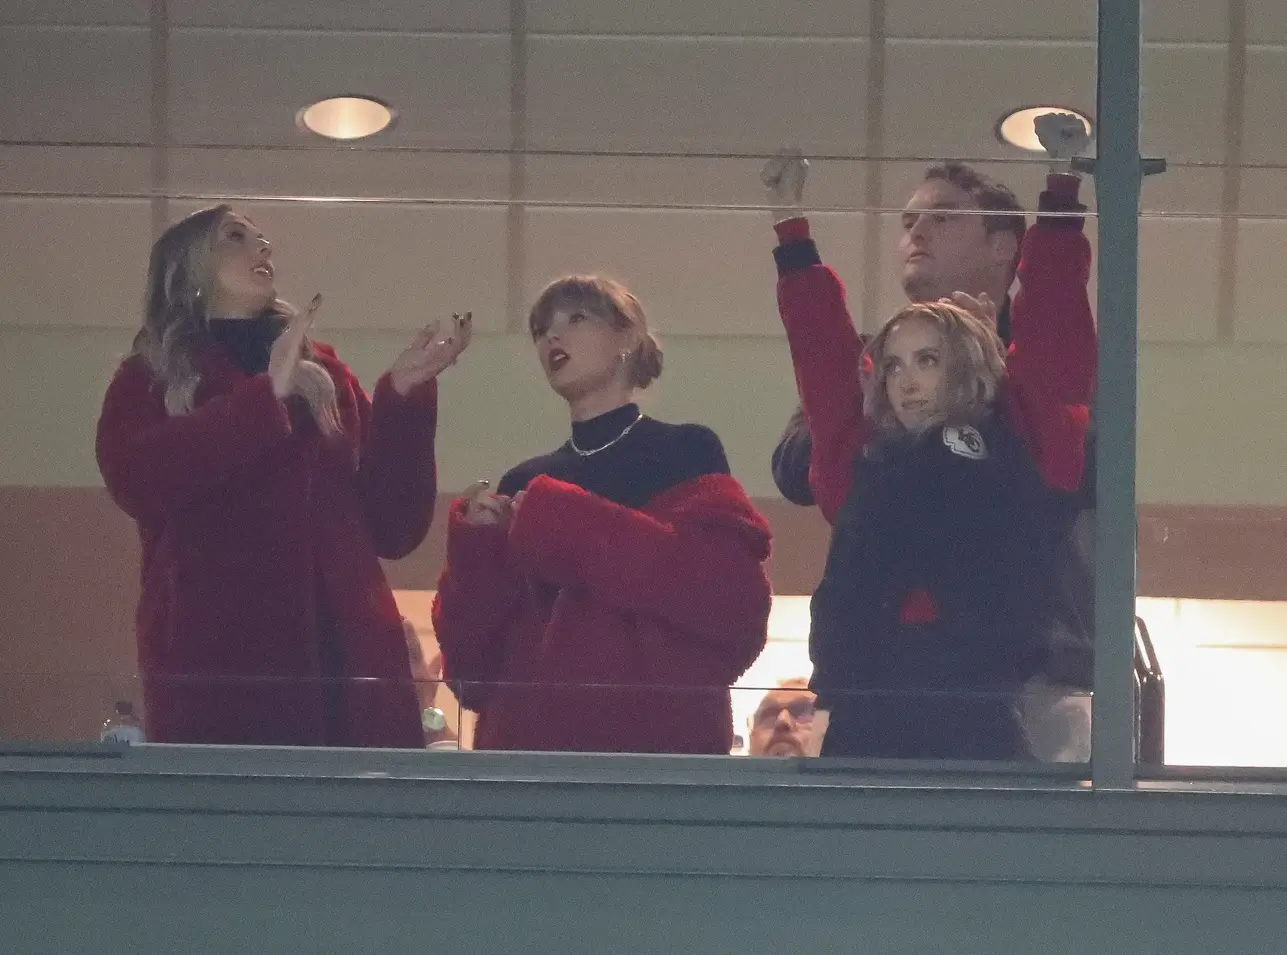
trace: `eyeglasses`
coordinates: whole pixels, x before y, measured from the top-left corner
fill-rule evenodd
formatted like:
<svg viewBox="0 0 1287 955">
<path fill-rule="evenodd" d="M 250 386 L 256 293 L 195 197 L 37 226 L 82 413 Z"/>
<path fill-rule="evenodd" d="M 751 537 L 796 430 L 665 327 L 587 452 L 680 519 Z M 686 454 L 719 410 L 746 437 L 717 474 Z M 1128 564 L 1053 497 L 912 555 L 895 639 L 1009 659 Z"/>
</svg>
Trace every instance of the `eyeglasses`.
<svg viewBox="0 0 1287 955">
<path fill-rule="evenodd" d="M 766 729 L 771 728 L 777 721 L 781 712 L 786 711 L 796 723 L 810 723 L 814 717 L 816 703 L 811 699 L 801 697 L 784 704 L 772 705 L 766 705 L 756 712 L 754 723 L 757 728 Z"/>
</svg>

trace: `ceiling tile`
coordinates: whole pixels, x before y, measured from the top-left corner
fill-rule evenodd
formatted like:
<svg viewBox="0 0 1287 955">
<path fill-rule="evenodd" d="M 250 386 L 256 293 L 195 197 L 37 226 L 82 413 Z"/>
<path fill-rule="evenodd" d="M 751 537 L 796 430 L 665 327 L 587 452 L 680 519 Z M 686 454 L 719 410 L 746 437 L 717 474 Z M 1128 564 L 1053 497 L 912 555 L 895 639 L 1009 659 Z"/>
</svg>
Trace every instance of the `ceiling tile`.
<svg viewBox="0 0 1287 955">
<path fill-rule="evenodd" d="M 0 89 L 5 90 L 0 102 L 0 129 L 5 139 L 71 143 L 146 142 L 150 135 L 150 76 L 149 31 L 135 28 L 90 28 L 0 27 Z"/>
<path fill-rule="evenodd" d="M 1098 8 L 1094 0 L 1073 0 L 1061 3 L 1015 3 L 1011 0 L 981 0 L 970 4 L 942 3 L 935 5 L 893 3 L 888 5 L 886 32 L 892 38 L 965 39 L 999 40 L 1004 39 L 1095 39 Z"/>
<path fill-rule="evenodd" d="M 173 196 L 315 198 L 388 198 L 437 202 L 507 202 L 510 159 L 504 155 L 469 155 L 403 151 L 335 149 L 229 149 L 213 147 L 171 150 L 168 161 L 168 193 Z"/>
<path fill-rule="evenodd" d="M 0 24 L 97 25 L 147 25 L 151 14 L 151 0 L 113 0 L 109 3 L 96 0 L 6 0 L 0 8 Z"/>
<path fill-rule="evenodd" d="M 266 3 L 259 0 L 168 0 L 168 18 L 173 26 L 209 26 L 247 28 L 290 28 L 316 30 L 383 30 L 403 33 L 442 31 L 509 31 L 510 0 L 470 0 L 466 4 L 455 0 L 365 0 L 361 4 L 348 0 L 274 0 Z"/>
<path fill-rule="evenodd" d="M 93 197 L 129 197 L 146 198 L 150 193 L 152 151 L 143 147 L 122 148 L 94 146 L 38 146 L 0 146 L 0 166 L 5 172 L 0 186 L 6 193 L 48 193 Z"/>
<path fill-rule="evenodd" d="M 1287 45 L 1287 6 L 1279 0 L 1239 0 L 1245 4 L 1248 43 L 1281 46 Z"/>
<path fill-rule="evenodd" d="M 633 34 L 849 37 L 867 35 L 870 18 L 870 3 L 857 0 L 795 0 L 788 10 L 773 0 L 708 0 L 699 4 L 686 0 L 654 0 L 648 3 L 604 3 L 599 0 L 528 0 L 526 18 L 528 31 L 533 33 L 594 34 Z"/>
<path fill-rule="evenodd" d="M 699 208 L 717 206 L 757 208 L 767 216 L 767 193 L 758 176 L 768 156 L 744 159 L 665 157 L 612 157 L 545 155 L 535 154 L 525 158 L 526 199 L 546 203 L 645 205 L 653 207 Z M 865 194 L 865 162 L 859 161 L 813 160 L 810 165 L 806 195 L 808 207 L 815 210 L 835 206 L 861 208 Z"/>
<path fill-rule="evenodd" d="M 1287 129 L 1282 121 L 1283 90 L 1287 88 L 1287 49 L 1279 48 L 1249 49 L 1247 56 L 1243 129 L 1243 162 L 1251 164 L 1287 165 Z"/>
<path fill-rule="evenodd" d="M 1226 47 L 1218 46 L 1151 45 L 1144 48 L 1141 69 L 1141 148 L 1146 156 L 1166 158 L 1172 162 L 1222 162 L 1226 147 L 1224 124 L 1228 64 Z"/>
<path fill-rule="evenodd" d="M 860 154 L 864 135 L 864 94 L 867 44 L 863 41 L 610 39 L 563 37 L 532 40 L 528 68 L 528 142 L 536 148 L 584 151 L 627 151 L 694 154 L 769 153 L 795 144 L 812 153 Z"/>
<path fill-rule="evenodd" d="M 1146 42 L 1163 41 L 1212 42 L 1223 43 L 1228 42 L 1231 0 L 1196 2 L 1192 0 L 1141 0 L 1141 31 Z"/>
<path fill-rule="evenodd" d="M 396 127 L 377 141 L 382 144 L 460 148 L 506 148 L 510 132 L 510 97 L 509 42 L 506 37 L 397 35 L 349 33 L 279 33 L 184 29 L 172 33 L 170 62 L 185 65 L 173 73 L 170 104 L 171 139 L 178 144 L 311 144 L 319 140 L 295 127 L 296 111 L 320 98 L 343 94 L 370 94 L 391 103 L 400 111 Z"/>
<path fill-rule="evenodd" d="M 1025 154 L 999 141 L 994 132 L 999 118 L 1016 107 L 1039 103 L 1073 107 L 1093 115 L 1096 71 L 1094 47 L 1090 44 L 969 43 L 924 41 L 892 41 L 887 46 L 883 157 L 948 157 L 965 159 L 1020 158 Z"/>
<path fill-rule="evenodd" d="M 551 209 L 532 209 L 526 216 L 524 307 L 530 304 L 549 281 L 569 273 L 604 273 L 625 282 L 642 300 L 651 322 L 662 335 L 781 335 L 775 302 L 775 275 L 772 252 L 775 241 L 768 216 L 758 213 Z M 854 228 L 848 249 L 860 241 L 860 231 Z"/>
</svg>

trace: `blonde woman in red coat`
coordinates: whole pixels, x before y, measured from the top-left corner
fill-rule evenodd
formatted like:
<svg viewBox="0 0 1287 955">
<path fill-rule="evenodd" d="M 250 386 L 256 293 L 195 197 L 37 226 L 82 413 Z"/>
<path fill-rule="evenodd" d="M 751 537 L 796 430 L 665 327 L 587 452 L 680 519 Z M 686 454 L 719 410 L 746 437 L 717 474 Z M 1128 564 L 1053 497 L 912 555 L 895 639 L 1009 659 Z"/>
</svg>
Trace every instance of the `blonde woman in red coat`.
<svg viewBox="0 0 1287 955">
<path fill-rule="evenodd" d="M 257 226 L 225 205 L 190 215 L 163 233 L 151 250 L 143 326 L 108 388 L 97 430 L 97 459 L 110 495 L 137 522 L 143 551 L 137 636 L 149 738 L 163 742 L 418 747 L 424 745 L 401 620 L 378 558 L 402 558 L 422 541 L 430 524 L 435 496 L 436 376 L 455 360 L 470 340 L 469 320 L 424 329 L 378 381 L 371 400 L 331 348 L 307 336 L 316 305 L 299 313 L 276 296 L 271 246 Z"/>
</svg>

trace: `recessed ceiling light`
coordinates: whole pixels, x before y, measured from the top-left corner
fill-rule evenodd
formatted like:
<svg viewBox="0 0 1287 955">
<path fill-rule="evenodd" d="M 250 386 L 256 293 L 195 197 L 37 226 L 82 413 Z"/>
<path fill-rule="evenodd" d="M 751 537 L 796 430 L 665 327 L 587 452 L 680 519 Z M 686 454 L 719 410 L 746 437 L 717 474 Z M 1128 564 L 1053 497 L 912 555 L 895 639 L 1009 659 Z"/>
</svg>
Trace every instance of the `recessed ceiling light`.
<svg viewBox="0 0 1287 955">
<path fill-rule="evenodd" d="M 1093 130 L 1093 122 L 1079 110 L 1063 106 L 1047 106 L 1024 107 L 1016 109 L 1003 116 L 997 123 L 996 134 L 999 140 L 1029 152 L 1044 153 L 1035 130 L 1035 119 L 1044 114 L 1055 112 L 1072 114 L 1082 121 L 1089 135 Z"/>
<path fill-rule="evenodd" d="M 328 139 L 349 141 L 366 138 L 391 128 L 397 115 L 391 106 L 372 97 L 347 95 L 320 100 L 300 110 L 297 115 L 297 124 L 302 128 Z"/>
</svg>

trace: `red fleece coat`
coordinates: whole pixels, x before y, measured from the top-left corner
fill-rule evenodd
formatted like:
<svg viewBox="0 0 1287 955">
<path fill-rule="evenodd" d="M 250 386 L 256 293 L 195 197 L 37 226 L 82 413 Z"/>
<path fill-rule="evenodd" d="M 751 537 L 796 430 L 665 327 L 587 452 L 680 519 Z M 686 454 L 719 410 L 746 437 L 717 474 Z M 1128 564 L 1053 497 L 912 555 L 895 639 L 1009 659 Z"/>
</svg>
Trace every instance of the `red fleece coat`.
<svg viewBox="0 0 1287 955">
<path fill-rule="evenodd" d="M 660 493 L 642 511 L 628 508 L 544 475 L 532 481 L 511 527 L 467 525 L 462 500 L 453 505 L 448 534 L 448 560 L 432 611 L 448 680 L 465 682 L 458 688 L 466 706 L 479 712 L 475 749 L 728 754 L 733 739 L 729 687 L 757 657 L 766 639 L 771 590 L 762 565 L 769 553 L 770 531 L 738 483 L 727 475 L 710 473 Z"/>
<path fill-rule="evenodd" d="M 436 491 L 435 459 L 436 386 L 431 383 L 405 399 L 382 377 L 370 402 L 348 369 L 326 345 L 315 344 L 316 357 L 335 381 L 344 434 L 325 440 L 300 400 L 277 401 L 268 374 L 245 375 L 213 344 L 196 357 L 201 380 L 193 413 L 167 416 L 158 384 L 140 357 L 123 361 L 108 389 L 97 432 L 97 458 L 110 495 L 138 524 L 142 547 L 142 591 L 136 619 L 149 739 L 163 742 L 423 747 L 423 738 L 399 613 L 378 559 L 403 557 L 422 541 L 430 523 Z"/>
<path fill-rule="evenodd" d="M 1023 439 L 1047 485 L 1060 491 L 1077 491 L 1084 477 L 1086 439 L 1095 384 L 1097 351 L 1095 324 L 1087 292 L 1091 261 L 1090 247 L 1078 220 L 1040 217 L 1024 236 L 1018 273 L 1020 286 L 1011 307 L 1011 344 L 996 403 L 1001 419 Z M 832 268 L 819 264 L 789 271 L 780 277 L 777 290 L 780 314 L 788 336 L 803 413 L 812 437 L 809 479 L 818 507 L 832 524 L 850 492 L 855 458 L 872 439 L 872 424 L 864 415 L 859 370 L 866 341 L 856 330 L 846 305 L 844 286 Z M 1075 176 L 1050 174 L 1042 208 L 1076 208 L 1079 180 Z M 938 617 L 933 595 L 917 590 L 906 596 L 901 610 L 904 624 L 927 623 Z M 776 229 L 783 244 L 809 239 L 808 222 L 802 218 L 781 222 Z"/>
</svg>

